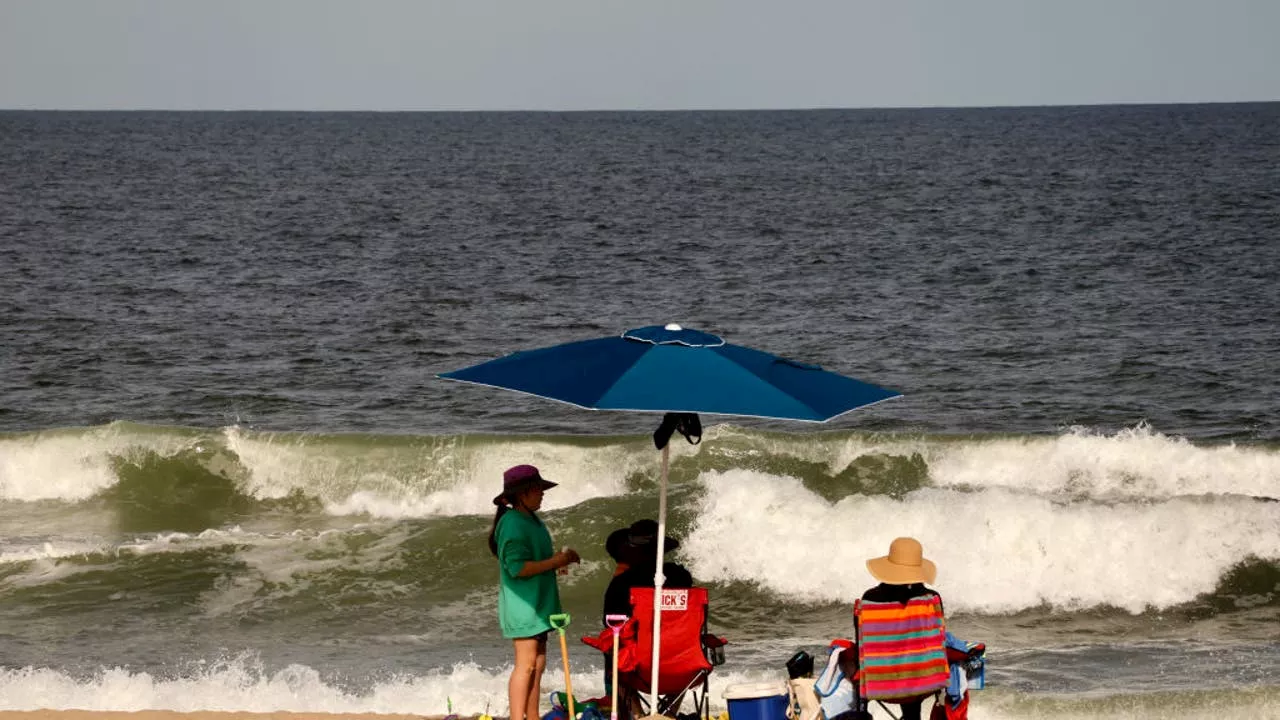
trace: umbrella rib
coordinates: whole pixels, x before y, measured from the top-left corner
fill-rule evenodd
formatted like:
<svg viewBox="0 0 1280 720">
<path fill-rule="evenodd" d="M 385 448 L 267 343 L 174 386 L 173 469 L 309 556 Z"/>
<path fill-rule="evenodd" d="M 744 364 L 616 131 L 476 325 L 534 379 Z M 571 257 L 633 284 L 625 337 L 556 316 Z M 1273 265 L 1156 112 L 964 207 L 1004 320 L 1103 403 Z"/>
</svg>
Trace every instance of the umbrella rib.
<svg viewBox="0 0 1280 720">
<path fill-rule="evenodd" d="M 619 377 L 623 376 L 638 364 L 645 356 L 647 351 L 636 354 L 617 375 Z M 611 387 L 606 384 L 600 391 L 591 401 L 598 404 L 601 399 L 610 392 Z M 642 342 L 635 340 L 628 340 L 628 342 Z M 614 408 L 606 408 L 611 410 Z"/>
<path fill-rule="evenodd" d="M 869 402 L 843 411 L 829 417 L 824 420 L 817 422 L 826 422 L 837 418 L 857 410 L 861 410 L 888 401 L 903 397 L 904 393 L 898 393 L 894 395 Z"/>
</svg>

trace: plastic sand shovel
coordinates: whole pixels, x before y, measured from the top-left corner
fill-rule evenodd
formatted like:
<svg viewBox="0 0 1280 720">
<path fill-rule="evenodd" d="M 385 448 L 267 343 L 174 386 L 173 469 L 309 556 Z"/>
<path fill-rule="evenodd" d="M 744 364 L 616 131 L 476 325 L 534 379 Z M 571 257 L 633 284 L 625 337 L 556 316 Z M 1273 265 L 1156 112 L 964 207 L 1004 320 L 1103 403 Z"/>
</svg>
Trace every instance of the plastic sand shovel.
<svg viewBox="0 0 1280 720">
<path fill-rule="evenodd" d="M 568 720 L 576 720 L 573 694 L 571 684 L 570 670 L 565 632 L 565 628 L 571 621 L 569 613 L 552 614 L 548 619 L 552 627 L 558 632 L 564 671 L 567 700 Z"/>
<path fill-rule="evenodd" d="M 618 668 L 619 636 L 621 628 L 629 618 L 625 615 L 615 614 L 606 615 L 605 622 L 612 632 L 613 647 L 612 652 L 612 658 L 611 709 L 610 720 L 618 720 Z"/>
</svg>

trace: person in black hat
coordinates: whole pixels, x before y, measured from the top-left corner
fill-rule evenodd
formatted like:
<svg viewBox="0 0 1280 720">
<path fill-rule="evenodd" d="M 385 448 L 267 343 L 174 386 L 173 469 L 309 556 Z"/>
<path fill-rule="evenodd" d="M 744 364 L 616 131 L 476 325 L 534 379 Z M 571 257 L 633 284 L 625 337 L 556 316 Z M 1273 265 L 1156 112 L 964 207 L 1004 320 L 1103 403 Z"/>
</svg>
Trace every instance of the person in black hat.
<svg viewBox="0 0 1280 720">
<path fill-rule="evenodd" d="M 653 588 L 656 556 L 657 522 L 651 519 L 642 519 L 628 527 L 615 530 L 606 538 L 605 550 L 617 563 L 614 576 L 606 589 L 603 600 L 602 624 L 607 627 L 605 620 L 609 615 L 631 615 L 630 592 L 632 588 Z M 688 570 L 676 562 L 663 562 L 664 588 L 689 588 L 693 586 L 693 580 Z M 638 701 L 624 688 L 619 691 L 619 718 L 634 718 L 639 708 Z M 611 654 L 605 653 L 605 691 L 607 695 L 612 693 Z M 679 541 L 667 535 L 664 544 L 664 555 L 678 548 Z"/>
<path fill-rule="evenodd" d="M 602 619 L 610 614 L 631 615 L 630 590 L 635 587 L 653 587 L 656 557 L 657 522 L 651 519 L 635 521 L 630 527 L 614 531 L 606 542 L 606 549 L 623 570 L 615 574 L 604 594 Z M 664 588 L 688 588 L 693 586 L 693 580 L 688 570 L 678 563 L 667 561 L 663 563 Z M 667 535 L 664 544 L 664 555 L 673 551 L 679 547 L 679 541 Z"/>
</svg>

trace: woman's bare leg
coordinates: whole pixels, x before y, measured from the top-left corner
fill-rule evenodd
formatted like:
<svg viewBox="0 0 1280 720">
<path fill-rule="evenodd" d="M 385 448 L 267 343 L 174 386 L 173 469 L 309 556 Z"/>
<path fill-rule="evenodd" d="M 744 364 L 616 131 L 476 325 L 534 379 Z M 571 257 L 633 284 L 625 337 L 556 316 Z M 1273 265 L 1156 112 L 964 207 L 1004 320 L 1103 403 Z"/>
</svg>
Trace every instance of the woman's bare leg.
<svg viewBox="0 0 1280 720">
<path fill-rule="evenodd" d="M 508 686 L 509 696 L 510 720 L 539 720 L 538 709 L 538 697 L 540 693 L 540 680 L 545 664 L 545 637 L 540 637 L 513 639 L 515 659 Z"/>
<path fill-rule="evenodd" d="M 541 694 L 541 680 L 543 676 L 547 660 L 547 640 L 545 635 L 537 639 L 536 652 L 534 660 L 534 671 L 526 702 L 526 720 L 540 720 L 539 705 Z"/>
</svg>

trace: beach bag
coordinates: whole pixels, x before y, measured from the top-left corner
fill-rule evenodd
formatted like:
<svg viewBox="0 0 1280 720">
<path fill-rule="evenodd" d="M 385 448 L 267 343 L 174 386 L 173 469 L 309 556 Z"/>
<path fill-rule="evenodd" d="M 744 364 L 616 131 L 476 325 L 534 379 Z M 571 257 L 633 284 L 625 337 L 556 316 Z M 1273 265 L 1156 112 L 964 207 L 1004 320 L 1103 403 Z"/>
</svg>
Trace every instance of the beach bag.
<svg viewBox="0 0 1280 720">
<path fill-rule="evenodd" d="M 788 688 L 790 696 L 790 702 L 787 715 L 791 720 L 821 720 L 822 714 L 820 703 L 814 689 L 813 669 L 814 665 L 812 655 L 800 649 L 787 660 L 786 667 L 788 674 Z"/>
<path fill-rule="evenodd" d="M 814 691 L 815 679 L 801 677 L 788 679 L 788 687 L 790 695 L 790 702 L 787 715 L 791 720 L 822 720 L 822 710 L 819 699 Z"/>
<path fill-rule="evenodd" d="M 957 698 L 966 690 L 980 690 L 985 688 L 985 644 L 977 642 L 961 640 L 948 631 L 945 635 L 945 645 L 946 655 L 950 670 L 950 680 L 947 687 L 947 694 L 953 698 Z"/>
<path fill-rule="evenodd" d="M 853 643 L 846 639 L 833 640 L 829 648 L 829 655 L 826 667 L 814 682 L 813 691 L 817 695 L 823 716 L 829 720 L 845 712 L 857 709 L 857 700 L 852 681 L 843 671 L 840 666 L 841 657 L 844 652 L 853 652 Z"/>
<path fill-rule="evenodd" d="M 930 720 L 968 720 L 969 690 L 981 689 L 985 688 L 985 644 L 961 640 L 948 631 L 945 635 L 945 649 L 950 671 L 950 678 L 942 698 L 937 701 L 930 716 Z"/>
<path fill-rule="evenodd" d="M 935 702 L 930 715 L 930 720 L 968 720 L 969 693 L 965 692 L 958 702 L 954 703 L 948 699 L 943 698 Z"/>
</svg>

